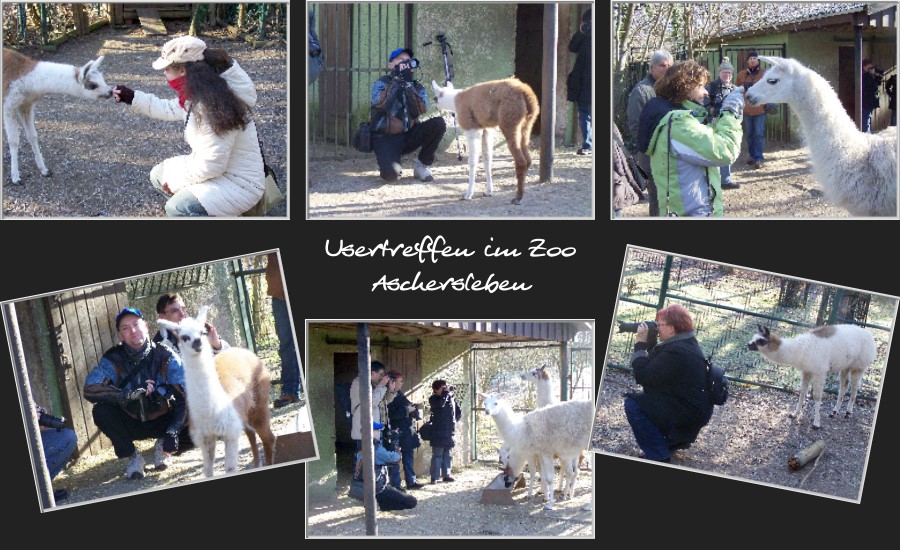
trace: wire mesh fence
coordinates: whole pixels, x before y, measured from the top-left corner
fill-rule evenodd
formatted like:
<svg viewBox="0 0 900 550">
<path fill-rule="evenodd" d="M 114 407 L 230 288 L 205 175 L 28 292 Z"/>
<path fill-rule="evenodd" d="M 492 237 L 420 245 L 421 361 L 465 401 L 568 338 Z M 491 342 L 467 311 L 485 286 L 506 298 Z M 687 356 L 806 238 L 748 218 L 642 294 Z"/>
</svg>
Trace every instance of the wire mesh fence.
<svg viewBox="0 0 900 550">
<path fill-rule="evenodd" d="M 789 390 L 799 387 L 799 370 L 774 364 L 747 346 L 761 324 L 783 337 L 791 337 L 823 324 L 851 323 L 866 327 L 876 339 L 877 354 L 874 363 L 867 371 L 860 389 L 860 397 L 871 399 L 877 398 L 884 372 L 897 306 L 896 297 L 865 293 L 814 282 L 689 258 L 676 257 L 659 252 L 630 248 L 624 266 L 614 324 L 608 346 L 606 365 L 627 368 L 635 340 L 635 332 L 620 331 L 618 323 L 654 320 L 657 309 L 676 303 L 683 305 L 691 312 L 698 341 L 705 353 L 724 369 L 729 378 Z M 838 378 L 831 373 L 826 382 L 826 391 L 837 392 Z"/>
</svg>

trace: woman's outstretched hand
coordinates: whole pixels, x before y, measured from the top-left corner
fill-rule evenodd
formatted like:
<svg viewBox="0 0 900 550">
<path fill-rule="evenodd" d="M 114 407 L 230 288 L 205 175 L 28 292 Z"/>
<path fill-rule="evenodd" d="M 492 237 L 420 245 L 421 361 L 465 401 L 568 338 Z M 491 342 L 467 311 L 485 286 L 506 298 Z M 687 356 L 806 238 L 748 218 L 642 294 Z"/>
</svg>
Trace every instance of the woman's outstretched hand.
<svg viewBox="0 0 900 550">
<path fill-rule="evenodd" d="M 122 102 L 131 105 L 134 97 L 134 90 L 122 85 L 118 85 L 113 88 L 113 96 L 116 102 Z"/>
</svg>

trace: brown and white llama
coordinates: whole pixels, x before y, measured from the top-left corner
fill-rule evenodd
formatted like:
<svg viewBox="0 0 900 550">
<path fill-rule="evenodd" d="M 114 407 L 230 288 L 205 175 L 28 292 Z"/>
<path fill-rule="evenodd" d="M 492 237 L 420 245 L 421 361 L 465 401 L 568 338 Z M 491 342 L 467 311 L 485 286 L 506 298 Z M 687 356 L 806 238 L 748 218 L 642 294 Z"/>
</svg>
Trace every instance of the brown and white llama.
<svg viewBox="0 0 900 550">
<path fill-rule="evenodd" d="M 203 306 L 195 318 L 186 317 L 177 324 L 161 318 L 159 325 L 176 334 L 180 341 L 179 348 L 185 371 L 185 387 L 189 418 L 189 429 L 192 440 L 201 449 L 204 476 L 213 477 L 216 441 L 223 438 L 225 445 L 225 473 L 236 472 L 238 464 L 238 442 L 242 431 L 247 434 L 253 458 L 253 466 L 261 465 L 255 435 L 259 435 L 262 441 L 266 464 L 272 465 L 276 437 L 271 429 L 268 403 L 270 388 L 269 376 L 261 360 L 252 352 L 246 349 L 233 347 L 222 351 L 214 357 L 207 335 L 205 319 L 208 307 Z"/>
<path fill-rule="evenodd" d="M 438 108 L 455 112 L 460 126 L 466 133 L 469 150 L 469 175 L 468 190 L 462 199 L 469 200 L 473 197 L 476 168 L 480 149 L 483 141 L 486 186 L 485 197 L 493 194 L 492 168 L 493 146 L 493 130 L 499 126 L 514 160 L 517 183 L 517 192 L 512 204 L 520 204 L 523 197 L 526 173 L 532 162 L 529 152 L 529 145 L 532 129 L 540 111 L 537 98 L 530 86 L 514 77 L 477 84 L 465 89 L 455 90 L 451 81 L 441 88 L 436 81 L 432 82 Z"/>
<path fill-rule="evenodd" d="M 3 49 L 3 121 L 10 152 L 10 180 L 13 185 L 19 185 L 21 181 L 19 169 L 18 154 L 20 143 L 20 126 L 24 131 L 25 137 L 31 145 L 37 166 L 43 176 L 48 177 L 53 174 L 46 166 L 40 150 L 34 120 L 34 104 L 45 95 L 54 93 L 87 99 L 107 99 L 112 97 L 112 87 L 107 85 L 99 68 L 104 55 L 80 67 L 52 62 L 38 61 L 15 51 Z"/>
</svg>

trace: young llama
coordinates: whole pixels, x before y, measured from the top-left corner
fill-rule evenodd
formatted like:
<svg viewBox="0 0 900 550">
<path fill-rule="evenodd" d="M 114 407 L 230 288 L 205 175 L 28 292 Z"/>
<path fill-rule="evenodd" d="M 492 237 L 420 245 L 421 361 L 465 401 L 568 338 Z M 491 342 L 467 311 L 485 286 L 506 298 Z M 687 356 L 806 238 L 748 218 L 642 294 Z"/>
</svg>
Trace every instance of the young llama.
<svg viewBox="0 0 900 550">
<path fill-rule="evenodd" d="M 436 81 L 432 82 L 438 108 L 455 112 L 460 126 L 466 133 L 469 150 L 469 179 L 467 192 L 462 199 L 469 200 L 473 197 L 476 168 L 479 155 L 479 149 L 483 142 L 486 185 L 485 197 L 493 194 L 492 168 L 494 128 L 500 127 L 514 160 L 517 183 L 517 193 L 512 203 L 518 205 L 522 201 L 527 170 L 532 163 L 529 151 L 529 145 L 532 129 L 540 110 L 536 95 L 528 85 L 515 78 L 479 83 L 465 89 L 455 90 L 451 81 L 441 88 Z"/>
<path fill-rule="evenodd" d="M 54 93 L 87 99 L 107 99 L 112 97 L 112 87 L 107 85 L 99 69 L 103 56 L 80 67 L 51 62 L 37 61 L 15 51 L 3 49 L 3 121 L 10 152 L 10 177 L 12 185 L 19 185 L 21 181 L 19 169 L 18 154 L 20 143 L 20 125 L 32 148 L 37 166 L 43 176 L 48 177 L 53 174 L 46 166 L 40 150 L 34 120 L 34 104 L 46 94 Z"/>
<path fill-rule="evenodd" d="M 809 147 L 814 175 L 830 201 L 855 216 L 897 216 L 897 172 L 897 129 L 893 126 L 876 134 L 860 133 L 852 119 L 848 116 L 835 91 L 823 77 L 793 59 L 761 56 L 760 59 L 772 65 L 765 73 L 765 78 L 747 91 L 746 98 L 750 104 L 787 103 L 798 118 L 805 140 Z"/>
<path fill-rule="evenodd" d="M 206 305 L 200 309 L 197 318 L 186 317 L 178 324 L 162 319 L 158 320 L 161 326 L 177 335 L 185 372 L 185 385 L 191 438 L 202 452 L 204 476 L 213 477 L 216 441 L 221 438 L 225 444 L 225 473 L 234 473 L 238 466 L 238 444 L 241 432 L 247 433 L 253 458 L 253 466 L 260 466 L 255 434 L 262 440 L 266 464 L 272 465 L 275 437 L 270 426 L 270 412 L 268 406 L 270 380 L 262 361 L 251 351 L 240 348 L 231 348 L 224 350 L 214 357 L 207 335 L 205 319 L 207 310 Z"/>
</svg>

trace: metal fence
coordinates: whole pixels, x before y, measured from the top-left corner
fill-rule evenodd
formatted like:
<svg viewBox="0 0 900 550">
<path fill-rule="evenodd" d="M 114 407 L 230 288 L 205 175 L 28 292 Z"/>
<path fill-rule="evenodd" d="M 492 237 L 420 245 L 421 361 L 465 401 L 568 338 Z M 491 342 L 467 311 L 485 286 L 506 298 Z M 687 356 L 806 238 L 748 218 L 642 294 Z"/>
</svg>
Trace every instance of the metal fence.
<svg viewBox="0 0 900 550">
<path fill-rule="evenodd" d="M 273 319 L 271 297 L 267 295 L 268 289 L 265 275 L 267 260 L 267 255 L 260 255 L 231 260 L 230 270 L 234 278 L 236 298 L 240 315 L 240 321 L 248 346 L 268 364 L 280 364 L 280 359 L 277 354 L 279 345 Z"/>
<path fill-rule="evenodd" d="M 683 305 L 691 312 L 698 340 L 705 353 L 712 354 L 713 361 L 725 369 L 727 376 L 734 380 L 791 391 L 799 385 L 799 372 L 794 368 L 776 365 L 757 352 L 748 350 L 747 345 L 761 323 L 784 337 L 790 337 L 821 324 L 850 323 L 868 328 L 875 338 L 878 353 L 874 363 L 867 371 L 859 393 L 863 398 L 874 399 L 878 394 L 886 365 L 890 339 L 897 310 L 897 300 L 893 297 L 864 293 L 813 282 L 638 249 L 628 249 L 615 318 L 616 322 L 635 322 L 654 319 L 657 309 L 676 303 Z M 634 332 L 620 332 L 616 324 L 610 338 L 606 361 L 607 366 L 626 369 L 634 342 Z M 826 391 L 836 392 L 838 378 L 831 374 L 826 383 Z"/>
</svg>

